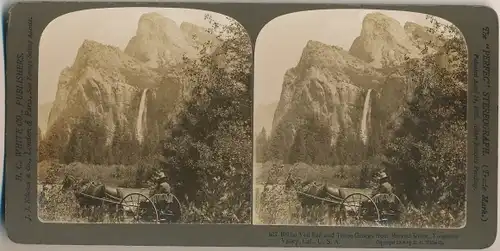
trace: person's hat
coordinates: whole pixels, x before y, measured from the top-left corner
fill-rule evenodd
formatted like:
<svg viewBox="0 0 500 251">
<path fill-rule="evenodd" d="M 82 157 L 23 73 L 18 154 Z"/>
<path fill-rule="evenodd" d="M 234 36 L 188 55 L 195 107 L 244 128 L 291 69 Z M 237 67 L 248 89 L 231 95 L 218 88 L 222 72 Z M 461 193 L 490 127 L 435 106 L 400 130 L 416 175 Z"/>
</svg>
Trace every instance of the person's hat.
<svg viewBox="0 0 500 251">
<path fill-rule="evenodd" d="M 157 179 L 165 178 L 166 176 L 164 172 L 160 171 L 156 171 L 154 177 Z"/>
</svg>

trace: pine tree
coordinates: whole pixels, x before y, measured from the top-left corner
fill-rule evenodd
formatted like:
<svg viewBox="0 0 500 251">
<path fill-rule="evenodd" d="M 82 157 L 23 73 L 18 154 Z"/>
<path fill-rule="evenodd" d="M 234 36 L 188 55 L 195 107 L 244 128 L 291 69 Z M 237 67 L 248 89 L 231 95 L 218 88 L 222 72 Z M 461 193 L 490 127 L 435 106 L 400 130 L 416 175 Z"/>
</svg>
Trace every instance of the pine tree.
<svg viewBox="0 0 500 251">
<path fill-rule="evenodd" d="M 257 137 L 256 142 L 256 160 L 258 163 L 262 163 L 266 161 L 266 157 L 265 155 L 267 148 L 268 141 L 267 138 L 267 133 L 264 127 L 263 127 L 261 131 Z"/>
<path fill-rule="evenodd" d="M 268 142 L 266 154 L 266 160 L 269 160 L 281 162 L 286 162 L 288 157 L 289 151 L 287 148 L 289 146 L 288 143 L 291 140 L 293 140 L 293 136 L 288 128 L 289 126 L 287 122 L 279 124 L 273 132 Z M 290 146 L 291 144 L 294 142 L 290 142 Z"/>
<path fill-rule="evenodd" d="M 288 156 L 288 163 L 292 164 L 301 162 L 306 163 L 312 163 L 312 158 L 311 160 L 310 153 L 306 145 L 306 141 L 307 133 L 304 129 L 300 128 L 299 129 L 296 134 L 294 141 L 290 149 L 290 152 Z"/>
</svg>

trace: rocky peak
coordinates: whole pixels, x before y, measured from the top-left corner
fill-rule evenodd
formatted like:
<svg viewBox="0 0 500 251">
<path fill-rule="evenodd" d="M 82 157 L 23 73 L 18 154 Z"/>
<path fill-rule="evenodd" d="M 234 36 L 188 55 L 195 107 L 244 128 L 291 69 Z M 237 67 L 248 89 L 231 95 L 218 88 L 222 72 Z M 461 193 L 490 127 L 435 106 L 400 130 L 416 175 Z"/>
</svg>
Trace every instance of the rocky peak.
<svg viewBox="0 0 500 251">
<path fill-rule="evenodd" d="M 337 46 L 328 45 L 317 41 L 309 40 L 303 50 L 299 63 L 297 67 L 299 68 L 314 65 L 318 66 L 333 67 L 341 65 L 346 57 L 349 57 L 348 53 L 341 48 Z"/>
<path fill-rule="evenodd" d="M 402 29 L 401 24 L 396 20 L 390 17 L 379 12 L 374 12 L 366 15 L 362 23 L 362 30 L 371 31 L 371 33 L 378 34 L 382 35 L 388 33 L 400 33 Z"/>
<path fill-rule="evenodd" d="M 122 60 L 120 59 L 122 52 L 118 47 L 103 44 L 96 41 L 90 40 L 84 40 L 82 44 L 78 50 L 76 58 L 74 64 L 72 68 L 75 69 L 81 68 L 86 65 L 105 66 L 114 66 Z"/>
<path fill-rule="evenodd" d="M 358 58 L 353 56 L 341 47 L 333 45 L 329 45 L 316 41 L 308 41 L 308 42 L 303 50 L 302 55 L 297 67 L 293 70 L 293 75 L 299 74 L 303 76 L 307 74 L 306 72 L 312 67 L 321 71 L 328 79 L 352 84 L 366 88 L 373 88 L 372 81 L 365 81 L 364 75 L 376 79 L 382 77 L 380 73 L 374 68 L 365 62 Z M 292 72 L 287 72 L 289 76 Z M 291 76 L 286 77 L 290 78 Z"/>
<path fill-rule="evenodd" d="M 154 68 L 163 67 L 180 63 L 184 55 L 190 57 L 194 57 L 198 54 L 196 50 L 188 40 L 184 33 L 174 21 L 155 12 L 144 14 L 140 17 L 136 34 L 130 41 L 125 49 L 125 53 L 132 56 L 145 63 L 150 67 Z"/>
<path fill-rule="evenodd" d="M 218 38 L 209 32 L 209 29 L 187 22 L 183 22 L 180 26 L 181 31 L 185 34 L 185 36 L 190 43 L 195 47 L 205 44 L 209 41 L 213 47 L 208 49 L 212 50 L 214 46 L 215 47 L 219 46 L 220 42 Z"/>
<path fill-rule="evenodd" d="M 150 88 L 158 86 L 160 82 L 160 76 L 155 72 L 136 59 L 127 55 L 117 47 L 103 44 L 92 40 L 84 40 L 79 48 L 73 66 L 64 68 L 60 74 L 56 98 L 48 116 L 47 129 L 56 123 L 59 119 L 64 117 L 65 112 L 69 111 L 73 114 L 77 110 L 82 109 L 75 100 L 80 99 L 85 105 L 92 106 L 91 104 L 98 101 L 93 99 L 89 95 L 95 92 L 105 95 L 101 97 L 107 102 L 113 103 L 109 97 L 116 95 L 115 93 L 121 93 L 121 95 L 133 95 L 138 89 L 145 88 Z"/>
<path fill-rule="evenodd" d="M 137 29 L 136 34 L 138 36 L 150 37 L 155 38 L 167 38 L 175 34 L 175 33 L 179 33 L 179 28 L 176 22 L 166 17 L 154 12 L 148 13 L 142 15 L 139 20 Z"/>
<path fill-rule="evenodd" d="M 204 28 L 189 22 L 182 22 L 180 26 L 180 29 L 186 32 L 193 30 L 195 31 L 198 30 L 207 30 Z"/>
<path fill-rule="evenodd" d="M 419 45 L 428 44 L 432 47 L 436 47 L 442 45 L 441 42 L 438 37 L 432 34 L 431 33 L 431 29 L 430 27 L 426 27 L 413 22 L 406 22 L 404 26 L 404 29 L 409 37 L 412 39 L 415 44 Z"/>
<path fill-rule="evenodd" d="M 198 36 L 209 35 L 209 31 L 207 28 L 199 26 L 189 22 L 182 22 L 180 26 L 180 30 L 184 33 L 185 33 L 187 37 L 192 38 L 194 34 L 195 35 Z"/>
<path fill-rule="evenodd" d="M 314 51 L 321 50 L 325 49 L 335 51 L 345 51 L 341 47 L 333 45 L 329 45 L 318 41 L 313 40 L 309 40 L 304 48 L 303 52 L 306 53 L 310 51 Z"/>
<path fill-rule="evenodd" d="M 367 62 L 372 66 L 378 68 L 390 67 L 403 61 L 406 56 L 411 57 L 417 57 L 420 51 L 419 51 L 403 27 L 397 20 L 378 12 L 367 14 L 362 23 L 362 29 L 360 35 L 354 41 L 349 51 L 353 55 Z"/>
<path fill-rule="evenodd" d="M 150 88 L 158 85 L 159 75 L 140 61 L 126 54 L 117 47 L 106 45 L 93 41 L 88 40 L 83 42 L 72 66 L 63 70 L 59 80 L 59 85 L 62 87 L 66 85 L 72 85 L 77 83 L 75 81 L 87 73 L 92 72 L 101 76 L 108 82 L 120 82 L 136 86 L 142 88 Z"/>
<path fill-rule="evenodd" d="M 96 41 L 89 40 L 85 40 L 80 47 L 74 62 L 72 66 L 62 71 L 59 85 L 64 84 L 75 83 L 72 79 L 77 78 L 89 70 L 106 77 L 110 82 L 122 82 L 143 87 L 148 88 L 158 85 L 154 82 L 158 80 L 158 75 L 151 69 L 137 59 L 126 54 L 117 47 L 100 43 Z M 139 78 L 143 78 L 149 81 L 131 81 L 131 79 Z"/>
<path fill-rule="evenodd" d="M 404 29 L 407 33 L 411 34 L 415 31 L 421 32 L 428 33 L 429 29 L 429 27 L 425 27 L 419 24 L 410 21 L 406 21 L 404 25 Z"/>
<path fill-rule="evenodd" d="M 430 36 L 430 32 L 429 34 L 430 28 L 428 27 L 426 27 L 416 23 L 409 21 L 404 24 L 404 29 L 408 34 L 412 34 L 413 35 L 414 33 L 423 35 L 428 36 Z"/>
</svg>

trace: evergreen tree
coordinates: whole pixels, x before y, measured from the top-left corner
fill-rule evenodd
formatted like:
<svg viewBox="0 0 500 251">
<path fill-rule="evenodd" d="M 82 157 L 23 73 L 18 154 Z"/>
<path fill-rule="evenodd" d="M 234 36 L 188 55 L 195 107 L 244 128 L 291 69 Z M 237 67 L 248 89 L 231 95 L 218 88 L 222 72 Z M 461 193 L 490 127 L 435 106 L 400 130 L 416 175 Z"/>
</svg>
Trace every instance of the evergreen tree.
<svg viewBox="0 0 500 251">
<path fill-rule="evenodd" d="M 267 134 L 265 128 L 263 127 L 261 131 L 257 137 L 256 142 L 256 160 L 258 163 L 262 163 L 266 161 L 265 155 L 267 146 Z"/>
<path fill-rule="evenodd" d="M 290 142 L 293 138 L 293 134 L 292 136 L 289 129 L 288 129 L 290 125 L 286 122 L 284 123 L 280 123 L 273 132 L 268 142 L 266 154 L 266 160 L 269 160 L 281 162 L 287 162 L 289 152 L 287 148 L 294 142 Z"/>
<path fill-rule="evenodd" d="M 312 164 L 324 165 L 331 164 L 331 133 L 327 123 L 318 117 L 316 116 L 311 116 L 306 120 L 305 129 L 307 133 L 306 141 L 306 145 Z"/>
<path fill-rule="evenodd" d="M 98 123 L 91 115 L 78 118 L 78 123 L 75 123 L 68 142 L 67 147 L 63 152 L 62 161 L 67 164 L 74 162 L 90 163 L 97 164 L 104 164 L 108 162 L 106 147 L 105 143 L 107 135 L 104 126 Z"/>
<path fill-rule="evenodd" d="M 288 163 L 292 164 L 301 162 L 306 163 L 311 163 L 312 161 L 310 154 L 306 145 L 306 141 L 307 133 L 303 128 L 299 128 L 297 131 L 294 141 L 290 149 L 290 152 L 288 156 Z"/>
</svg>

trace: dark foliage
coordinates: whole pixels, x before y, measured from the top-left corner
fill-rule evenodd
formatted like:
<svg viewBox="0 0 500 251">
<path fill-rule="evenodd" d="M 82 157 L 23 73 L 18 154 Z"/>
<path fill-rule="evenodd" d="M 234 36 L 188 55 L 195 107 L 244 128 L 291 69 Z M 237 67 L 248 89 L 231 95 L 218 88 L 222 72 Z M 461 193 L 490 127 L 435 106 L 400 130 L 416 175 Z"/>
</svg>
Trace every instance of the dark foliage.
<svg viewBox="0 0 500 251">
<path fill-rule="evenodd" d="M 251 115 L 252 111 L 251 65 L 251 45 L 245 30 L 237 23 L 231 20 L 229 25 L 222 25 L 214 22 L 207 16 L 213 25 L 212 33 L 217 35 L 223 44 L 213 53 L 207 53 L 205 47 L 199 48 L 203 56 L 198 60 L 186 60 L 184 72 L 188 82 L 192 86 L 190 98 L 184 102 L 183 108 L 167 130 L 167 136 L 164 144 L 165 170 L 177 194 L 190 208 L 190 222 L 230 223 L 250 223 L 251 202 L 252 144 Z"/>
<path fill-rule="evenodd" d="M 466 162 L 466 144 L 467 132 L 466 128 L 467 96 L 467 50 L 465 42 L 460 32 L 454 27 L 442 25 L 432 18 L 435 27 L 430 31 L 439 37 L 439 43 L 427 45 L 438 49 L 436 53 L 428 55 L 421 59 L 408 61 L 405 68 L 408 82 L 417 85 L 408 101 L 407 107 L 402 116 L 402 122 L 395 133 L 395 137 L 386 145 L 386 154 L 390 161 L 388 169 L 399 193 L 415 206 L 438 207 L 457 214 L 464 210 L 465 202 Z"/>
</svg>

